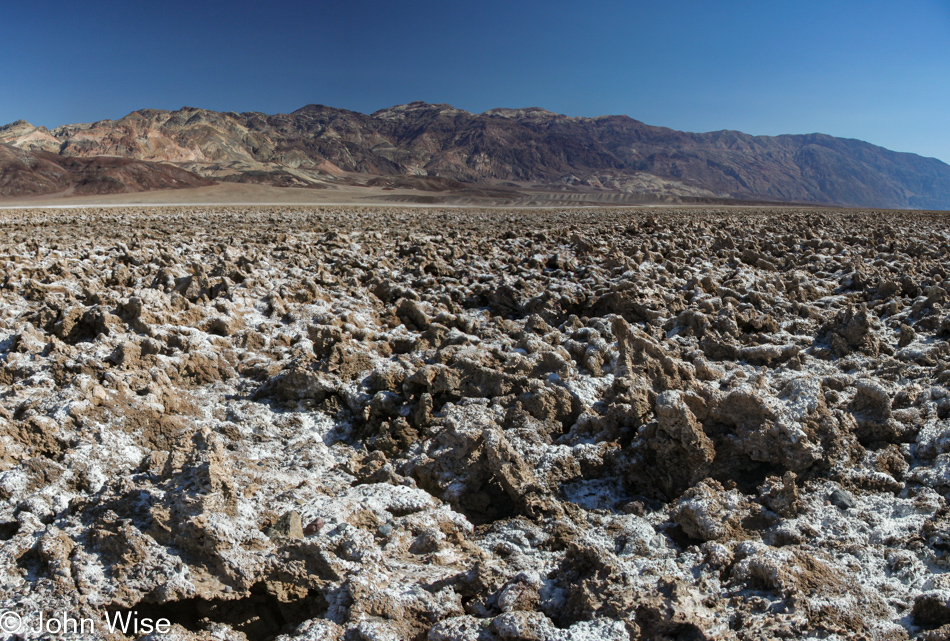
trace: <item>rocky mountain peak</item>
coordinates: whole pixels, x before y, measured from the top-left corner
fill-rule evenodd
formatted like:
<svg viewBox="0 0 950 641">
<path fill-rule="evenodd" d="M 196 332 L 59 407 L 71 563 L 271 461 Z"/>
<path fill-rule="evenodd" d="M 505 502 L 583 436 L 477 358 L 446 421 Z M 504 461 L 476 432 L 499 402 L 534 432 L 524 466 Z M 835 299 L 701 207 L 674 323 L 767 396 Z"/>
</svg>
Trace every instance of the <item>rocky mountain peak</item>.
<svg viewBox="0 0 950 641">
<path fill-rule="evenodd" d="M 431 114 L 435 113 L 447 115 L 473 115 L 468 112 L 444 103 L 432 104 L 421 101 L 413 101 L 413 102 L 392 107 L 374 112 L 371 117 L 384 119 L 407 118 L 424 114 Z"/>
<path fill-rule="evenodd" d="M 61 143 L 44 127 L 36 127 L 22 118 L 12 123 L 0 127 L 0 143 L 10 144 L 15 147 L 30 150 L 39 150 L 55 152 L 59 150 Z"/>
<path fill-rule="evenodd" d="M 37 128 L 27 121 L 22 119 L 19 119 L 14 122 L 4 125 L 0 126 L 0 131 L 4 132 L 16 129 L 30 128 L 31 130 Z"/>
<path fill-rule="evenodd" d="M 526 108 L 497 108 L 486 111 L 480 115 L 491 116 L 498 116 L 513 119 L 527 118 L 530 119 L 538 119 L 555 118 L 559 117 L 566 118 L 566 117 L 551 111 L 537 107 L 530 107 Z"/>
</svg>

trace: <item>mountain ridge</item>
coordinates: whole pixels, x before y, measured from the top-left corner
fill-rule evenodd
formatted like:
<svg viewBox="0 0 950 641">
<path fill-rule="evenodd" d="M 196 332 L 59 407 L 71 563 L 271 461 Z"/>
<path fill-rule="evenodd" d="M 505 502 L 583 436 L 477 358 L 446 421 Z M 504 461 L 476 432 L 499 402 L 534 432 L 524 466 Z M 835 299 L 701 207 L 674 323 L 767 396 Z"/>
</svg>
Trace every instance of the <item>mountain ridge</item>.
<svg viewBox="0 0 950 641">
<path fill-rule="evenodd" d="M 363 184 L 382 176 L 437 177 L 484 187 L 502 184 L 560 191 L 585 190 L 642 194 L 667 198 L 699 198 L 818 203 L 860 207 L 950 209 L 950 166 L 936 159 L 886 149 L 867 142 L 815 133 L 756 136 L 733 130 L 694 133 L 653 126 L 623 115 L 571 117 L 538 107 L 493 109 L 475 114 L 448 104 L 416 101 L 367 114 L 313 103 L 286 114 L 219 112 L 188 106 L 178 110 L 140 109 L 118 119 L 63 125 L 50 130 L 21 121 L 0 127 L 0 142 L 29 151 L 51 152 L 63 157 L 115 156 L 148 162 L 171 163 L 206 180 L 321 188 L 341 184 Z"/>
</svg>

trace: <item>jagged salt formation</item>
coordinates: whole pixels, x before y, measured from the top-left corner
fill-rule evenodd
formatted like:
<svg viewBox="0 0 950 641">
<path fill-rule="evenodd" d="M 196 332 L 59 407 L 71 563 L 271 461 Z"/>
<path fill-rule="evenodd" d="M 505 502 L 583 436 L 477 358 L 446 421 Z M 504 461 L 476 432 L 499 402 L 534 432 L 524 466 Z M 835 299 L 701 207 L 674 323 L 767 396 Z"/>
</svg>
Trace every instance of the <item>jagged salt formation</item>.
<svg viewBox="0 0 950 641">
<path fill-rule="evenodd" d="M 950 450 L 948 225 L 943 215 L 809 211 L 650 211 L 176 210 L 168 208 L 117 213 L 99 210 L 8 212 L 0 222 L 0 587 L 0 610 L 64 612 L 93 617 L 130 609 L 174 622 L 171 639 L 424 639 L 429 640 L 580 639 L 945 638 L 950 632 L 950 577 L 947 573 Z"/>
</svg>

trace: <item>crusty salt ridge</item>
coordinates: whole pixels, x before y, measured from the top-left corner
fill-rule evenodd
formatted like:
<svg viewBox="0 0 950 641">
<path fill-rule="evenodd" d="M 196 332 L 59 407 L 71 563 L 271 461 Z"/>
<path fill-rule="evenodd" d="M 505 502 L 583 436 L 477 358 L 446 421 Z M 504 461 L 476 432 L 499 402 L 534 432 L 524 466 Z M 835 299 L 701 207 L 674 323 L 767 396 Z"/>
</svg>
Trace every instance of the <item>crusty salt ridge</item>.
<svg viewBox="0 0 950 641">
<path fill-rule="evenodd" d="M 96 618 L 130 609 L 175 623 L 170 639 L 494 640 L 499 639 L 941 639 L 950 636 L 947 493 L 950 489 L 949 220 L 946 214 L 763 209 L 501 211 L 380 209 L 165 209 L 12 211 L 0 213 L 0 435 L 0 610 L 62 612 Z"/>
</svg>

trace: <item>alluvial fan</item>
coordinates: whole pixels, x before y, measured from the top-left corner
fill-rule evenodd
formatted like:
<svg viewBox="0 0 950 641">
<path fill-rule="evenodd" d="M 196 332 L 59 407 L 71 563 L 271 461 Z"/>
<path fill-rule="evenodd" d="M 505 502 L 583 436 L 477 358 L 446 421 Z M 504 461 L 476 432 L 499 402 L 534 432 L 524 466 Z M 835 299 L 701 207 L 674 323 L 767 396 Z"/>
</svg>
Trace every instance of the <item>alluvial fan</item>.
<svg viewBox="0 0 950 641">
<path fill-rule="evenodd" d="M 513 640 L 857 638 L 950 639 L 950 509 L 950 216 L 944 214 L 780 209 L 528 210 L 162 208 L 145 209 L 25 210 L 0 213 L 0 628 L 34 639 L 58 616 L 91 622 L 82 639 Z"/>
</svg>

